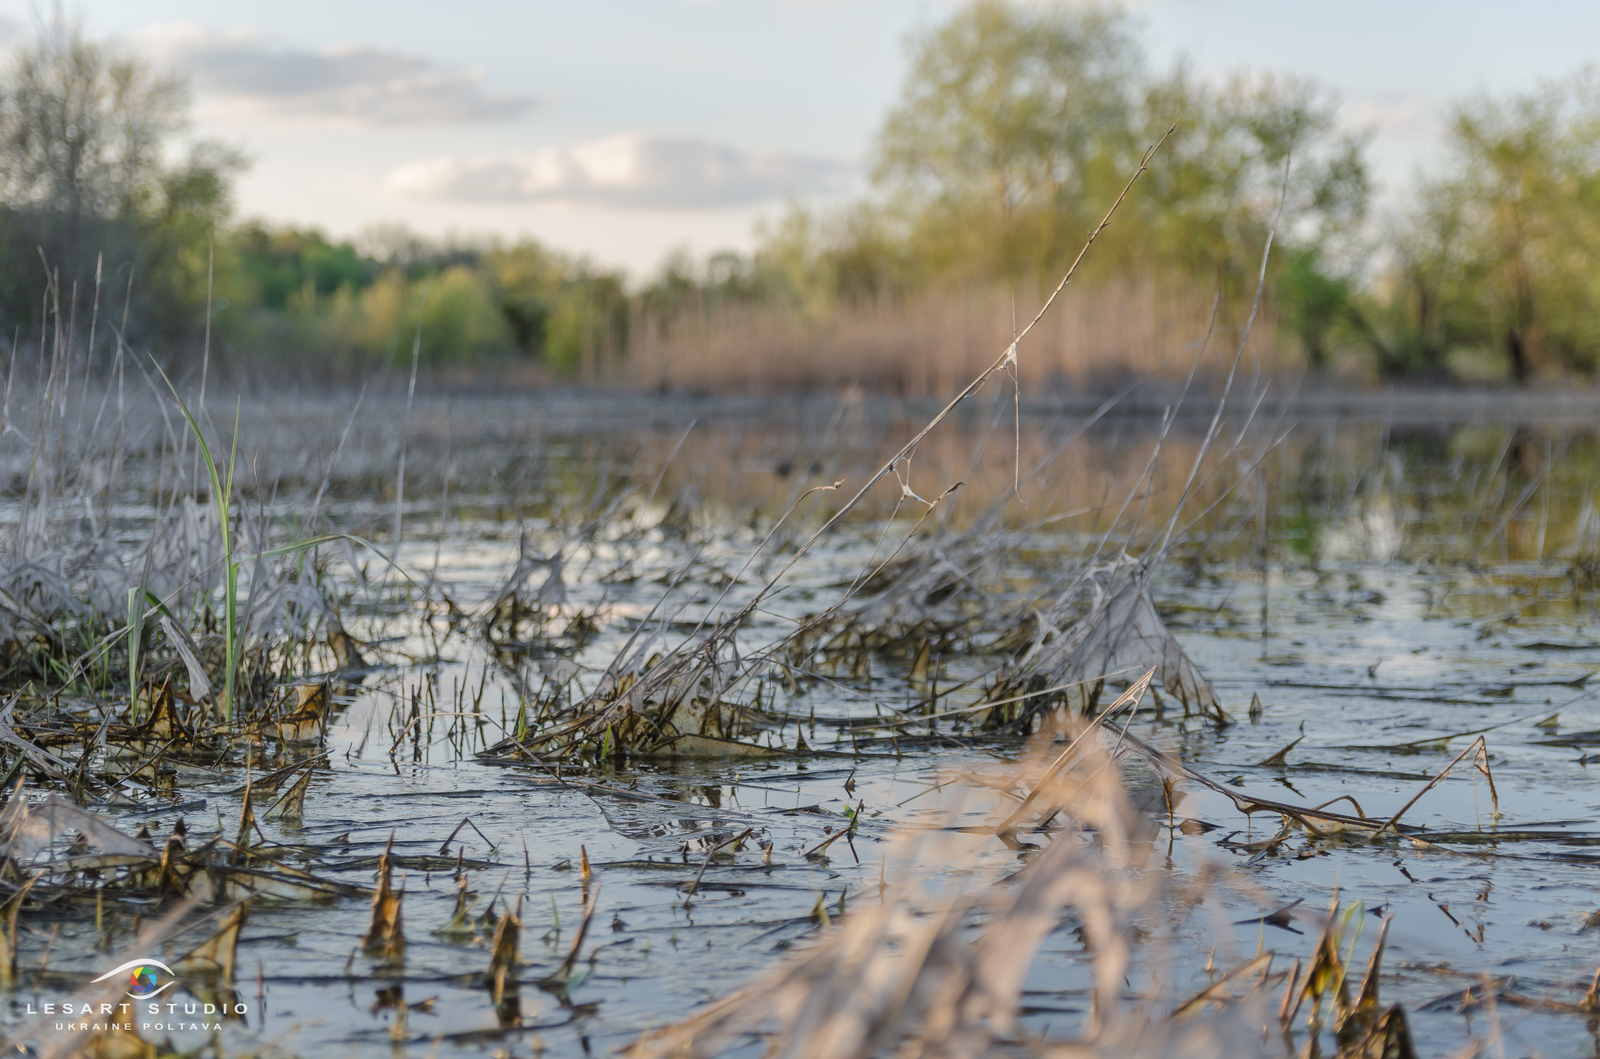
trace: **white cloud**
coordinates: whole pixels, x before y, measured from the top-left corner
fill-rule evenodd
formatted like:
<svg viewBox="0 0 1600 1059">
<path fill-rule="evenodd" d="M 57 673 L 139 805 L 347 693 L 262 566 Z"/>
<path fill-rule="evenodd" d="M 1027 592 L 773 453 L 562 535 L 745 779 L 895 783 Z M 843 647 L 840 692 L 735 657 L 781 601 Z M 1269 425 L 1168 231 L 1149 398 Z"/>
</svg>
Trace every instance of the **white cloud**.
<svg viewBox="0 0 1600 1059">
<path fill-rule="evenodd" d="M 1438 136 L 1442 129 L 1442 116 L 1447 101 L 1432 95 L 1415 93 L 1409 94 L 1390 93 L 1382 95 L 1351 100 L 1344 108 L 1344 120 L 1348 126 L 1358 129 L 1371 129 L 1382 135 L 1404 140 L 1429 140 Z"/>
<path fill-rule="evenodd" d="M 703 208 L 743 204 L 794 194 L 839 192 L 848 189 L 855 176 L 854 166 L 838 161 L 767 151 L 750 152 L 696 138 L 624 133 L 573 146 L 528 153 L 461 157 L 447 156 L 407 163 L 390 173 L 385 184 L 390 191 L 414 199 L 463 202 L 523 202 L 562 201 L 645 208 Z"/>
<path fill-rule="evenodd" d="M 441 69 L 419 55 L 363 45 L 339 46 L 318 51 L 271 47 L 251 29 L 217 33 L 187 22 L 153 27 L 134 35 L 133 41 L 154 57 L 191 71 L 207 117 L 225 120 L 278 119 L 362 127 L 379 126 L 455 125 L 477 121 L 514 118 L 532 109 L 535 101 L 525 96 L 486 93 L 481 69 Z"/>
</svg>

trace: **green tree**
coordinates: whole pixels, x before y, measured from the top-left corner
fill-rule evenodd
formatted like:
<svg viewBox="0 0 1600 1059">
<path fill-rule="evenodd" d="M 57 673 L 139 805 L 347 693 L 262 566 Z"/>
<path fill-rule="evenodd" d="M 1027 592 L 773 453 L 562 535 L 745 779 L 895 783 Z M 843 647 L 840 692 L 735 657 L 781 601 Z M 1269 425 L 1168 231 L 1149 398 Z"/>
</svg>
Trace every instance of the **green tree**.
<svg viewBox="0 0 1600 1059">
<path fill-rule="evenodd" d="M 308 287 L 315 295 L 326 296 L 343 287 L 358 289 L 372 283 L 377 271 L 373 263 L 365 259 L 347 242 L 331 243 L 321 231 L 292 228 L 271 229 L 258 221 L 237 228 L 232 237 L 239 255 L 241 270 L 254 287 L 252 300 L 264 308 L 283 311 L 292 296 L 303 293 Z"/>
<path fill-rule="evenodd" d="M 1141 55 L 1127 18 L 1114 12 L 1066 5 L 1021 5 L 1000 0 L 978 0 L 912 43 L 911 67 L 897 103 L 886 117 L 877 140 L 874 177 L 879 186 L 899 198 L 941 271 L 962 262 L 983 271 L 1012 275 L 1036 269 L 1060 254 L 1058 218 L 1109 157 L 1126 156 Z"/>
<path fill-rule="evenodd" d="M 1131 20 L 1119 11 L 1074 5 L 977 0 L 913 41 L 906 84 L 878 134 L 874 178 L 882 197 L 824 220 L 794 216 L 767 234 L 762 252 L 791 275 L 803 264 L 812 287 L 831 276 L 838 289 L 895 290 L 955 279 L 1020 281 L 1053 275 L 1075 254 L 1146 148 L 1173 131 L 1117 220 L 1117 237 L 1099 249 L 1082 275 L 1179 274 L 1207 289 L 1217 285 L 1234 300 L 1254 285 L 1262 246 L 1282 201 L 1281 243 L 1309 251 L 1288 274 L 1275 261 L 1273 279 L 1288 299 L 1308 348 L 1321 355 L 1339 313 L 1320 303 L 1349 288 L 1348 277 L 1323 273 L 1326 262 L 1346 255 L 1322 252 L 1358 227 L 1369 195 L 1364 139 L 1339 129 L 1336 98 L 1310 80 L 1242 74 L 1215 86 L 1181 64 L 1164 76 L 1151 76 Z"/>
<path fill-rule="evenodd" d="M 1499 99 L 1482 95 L 1455 106 L 1448 128 L 1449 163 L 1443 173 L 1424 183 L 1414 209 L 1394 239 L 1395 263 L 1382 288 L 1388 302 L 1373 331 L 1375 349 L 1392 370 L 1439 370 L 1456 357 L 1500 358 L 1511 378 L 1525 383 L 1542 372 L 1594 372 L 1600 360 L 1600 212 L 1600 79 L 1592 68 L 1526 93 Z"/>
<path fill-rule="evenodd" d="M 530 240 L 507 247 L 494 247 L 483 255 L 481 266 L 492 279 L 496 301 L 508 325 L 516 348 L 558 375 L 569 376 L 577 372 L 586 359 L 602 351 L 619 350 L 626 335 L 628 302 L 620 276 L 557 253 Z"/>
<path fill-rule="evenodd" d="M 1364 157 L 1365 139 L 1339 131 L 1337 98 L 1311 81 L 1287 77 L 1236 75 L 1217 87 L 1206 84 L 1181 64 L 1171 75 L 1146 85 L 1135 144 L 1151 144 L 1173 129 L 1133 202 L 1116 252 L 1142 254 L 1238 293 L 1241 287 L 1254 284 L 1262 247 L 1273 219 L 1279 219 L 1279 238 L 1285 244 L 1312 248 L 1352 230 L 1364 215 L 1370 188 Z M 1321 255 L 1316 252 L 1301 260 L 1300 273 L 1310 279 Z"/>
</svg>

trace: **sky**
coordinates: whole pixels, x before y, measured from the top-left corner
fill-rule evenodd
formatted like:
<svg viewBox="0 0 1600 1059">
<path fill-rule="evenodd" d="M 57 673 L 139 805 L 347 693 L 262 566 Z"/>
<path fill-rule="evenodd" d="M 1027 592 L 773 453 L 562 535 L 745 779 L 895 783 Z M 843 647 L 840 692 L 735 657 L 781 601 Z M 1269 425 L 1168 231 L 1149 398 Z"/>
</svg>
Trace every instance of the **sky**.
<svg viewBox="0 0 1600 1059">
<path fill-rule="evenodd" d="M 65 8 L 96 36 L 114 38 L 155 61 L 190 71 L 195 104 L 193 133 L 241 146 L 253 163 L 238 185 L 239 215 L 320 228 L 339 238 L 397 221 L 429 235 L 529 236 L 644 278 L 673 250 L 749 249 L 759 222 L 778 218 L 789 200 L 822 205 L 862 194 L 873 135 L 904 77 L 907 36 L 935 25 L 957 7 L 953 0 L 333 0 L 76 0 Z M 1243 70 L 1311 76 L 1338 93 L 1346 126 L 1369 131 L 1380 206 L 1400 203 L 1417 170 L 1436 162 L 1442 118 L 1451 100 L 1473 93 L 1523 91 L 1592 62 L 1600 45 L 1600 4 L 1555 0 L 1510 5 L 1469 0 L 1347 0 L 1339 4 L 1292 4 L 1277 0 L 1145 0 L 1132 4 L 1155 69 L 1185 57 L 1200 74 L 1218 78 Z M 24 38 L 44 10 L 37 0 L 0 0 L 0 44 Z"/>
</svg>

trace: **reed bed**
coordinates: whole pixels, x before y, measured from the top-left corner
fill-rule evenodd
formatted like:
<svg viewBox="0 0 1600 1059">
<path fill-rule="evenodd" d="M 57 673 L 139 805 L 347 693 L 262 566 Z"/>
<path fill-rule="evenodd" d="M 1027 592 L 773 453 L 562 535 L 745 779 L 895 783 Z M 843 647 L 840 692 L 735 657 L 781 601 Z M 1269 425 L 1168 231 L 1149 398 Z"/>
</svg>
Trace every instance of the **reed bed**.
<svg viewBox="0 0 1600 1059">
<path fill-rule="evenodd" d="M 620 388 L 722 393 L 864 390 L 913 397 L 933 397 L 955 392 L 988 364 L 996 337 L 1011 333 L 1016 318 L 1032 319 L 1051 288 L 1028 282 L 1020 287 L 965 285 L 902 297 L 887 295 L 817 311 L 789 305 L 697 300 L 666 315 L 637 311 L 630 324 L 627 358 L 596 351 L 586 369 L 597 383 Z M 1206 331 L 1215 295 L 1186 280 L 1152 271 L 1140 276 L 1095 280 L 1060 305 L 1032 331 L 1019 359 L 1021 380 L 1030 393 L 1112 386 L 1129 379 L 1181 380 L 1188 365 L 1174 354 Z M 1282 377 L 1294 377 L 1302 360 L 1296 339 L 1281 329 L 1270 307 L 1251 327 L 1248 359 L 1251 369 Z M 1222 349 L 1243 333 L 1245 320 L 1231 315 L 1222 321 Z M 1226 361 L 1206 367 L 1222 375 Z"/>
</svg>

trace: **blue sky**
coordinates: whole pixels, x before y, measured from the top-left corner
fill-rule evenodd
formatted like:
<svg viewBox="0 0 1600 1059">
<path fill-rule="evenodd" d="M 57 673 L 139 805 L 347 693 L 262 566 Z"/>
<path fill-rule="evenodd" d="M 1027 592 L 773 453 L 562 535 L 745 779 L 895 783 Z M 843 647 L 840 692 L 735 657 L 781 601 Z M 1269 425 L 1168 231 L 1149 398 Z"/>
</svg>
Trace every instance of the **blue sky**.
<svg viewBox="0 0 1600 1059">
<path fill-rule="evenodd" d="M 748 247 L 756 221 L 780 213 L 785 197 L 824 202 L 858 193 L 870 140 L 904 73 L 906 34 L 938 22 L 956 5 L 946 0 L 385 0 L 277 0 L 270 4 L 212 0 L 81 0 L 72 7 L 96 35 L 116 37 L 156 59 L 193 69 L 197 132 L 239 143 L 255 160 L 238 193 L 241 213 L 353 235 L 373 223 L 399 220 L 425 232 L 527 234 L 644 276 L 672 248 Z M 1201 73 L 1219 76 L 1244 68 L 1313 76 L 1339 92 L 1347 124 L 1376 131 L 1372 153 L 1385 202 L 1394 204 L 1436 147 L 1439 117 L 1452 98 L 1478 90 L 1519 91 L 1593 61 L 1600 38 L 1600 4 L 1439 2 L 1284 3 L 1265 0 L 1148 0 L 1133 4 L 1156 68 L 1185 54 Z M 38 6 L 29 0 L 0 0 L 10 36 L 25 32 Z"/>
</svg>

